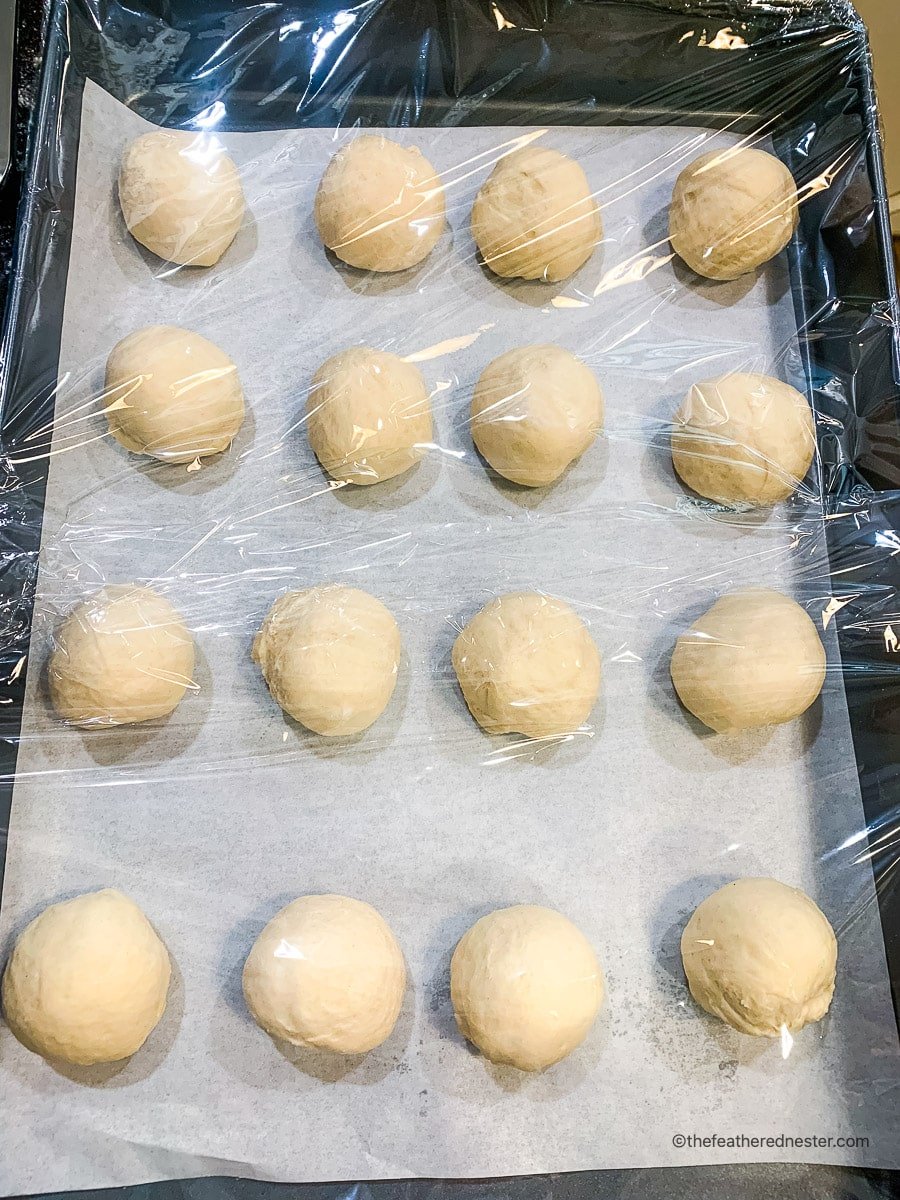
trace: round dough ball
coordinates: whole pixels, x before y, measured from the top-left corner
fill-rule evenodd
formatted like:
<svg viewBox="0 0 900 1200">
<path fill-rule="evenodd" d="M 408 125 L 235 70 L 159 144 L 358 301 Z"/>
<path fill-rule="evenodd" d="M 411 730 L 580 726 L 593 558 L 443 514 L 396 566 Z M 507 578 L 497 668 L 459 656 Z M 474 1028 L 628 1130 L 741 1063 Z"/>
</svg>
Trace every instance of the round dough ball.
<svg viewBox="0 0 900 1200">
<path fill-rule="evenodd" d="M 790 385 L 772 377 L 754 373 L 733 373 L 693 385 L 676 416 L 672 440 L 673 464 L 682 481 L 697 493 L 721 504 L 763 506 L 771 505 L 790 496 L 806 476 L 815 452 L 815 425 L 807 399 Z"/>
<path fill-rule="evenodd" d="M 285 594 L 275 601 L 254 641 L 251 657 L 259 664 L 271 694 L 283 710 L 306 727 L 327 737 L 360 733 L 374 723 L 388 705 L 396 685 L 401 648 L 400 632 L 392 615 L 381 602 L 362 590 L 339 585 L 326 585 Z"/>
<path fill-rule="evenodd" d="M 166 462 L 182 463 L 220 453 L 228 448 L 243 422 L 245 411 L 243 392 L 234 362 L 220 348 L 197 333 L 173 326 L 152 326 L 137 331 L 118 341 L 107 361 L 104 402 L 110 433 L 128 450 L 149 455 Z"/>
<path fill-rule="evenodd" d="M 310 443 L 322 467 L 335 479 L 363 486 L 374 484 L 404 473 L 418 463 L 426 447 L 433 442 L 432 412 L 427 388 L 418 368 L 398 356 L 366 347 L 355 347 L 334 355 L 319 368 L 313 379 L 307 406 L 307 430 Z"/>
<path fill-rule="evenodd" d="M 576 161 L 557 151 L 529 145 L 501 158 L 480 190 L 473 206 L 471 224 L 473 236 L 486 265 L 497 275 L 555 282 L 574 274 L 588 260 L 602 237 L 601 214 L 582 168 Z"/>
<path fill-rule="evenodd" d="M 559 477 L 572 461 L 589 449 L 603 423 L 603 394 L 592 372 L 573 354 L 555 345 L 537 345 L 514 349 L 493 360 L 482 373 L 475 388 L 472 403 L 472 437 L 480 453 L 497 473 L 519 484 L 532 487 L 545 486 Z"/>
<path fill-rule="evenodd" d="M 120 202 L 126 226 L 134 239 L 164 260 L 181 265 L 210 266 L 216 263 L 230 246 L 242 222 L 245 205 L 238 170 L 219 142 L 206 133 L 161 129 L 138 137 L 126 148 L 121 165 L 118 184 Z"/>
<path fill-rule="evenodd" d="M 673 249 L 690 268 L 702 276 L 716 280 L 732 280 L 759 267 L 779 254 L 792 238 L 798 219 L 798 192 L 791 172 L 773 155 L 757 149 L 741 148 L 706 153 L 687 166 L 677 178 L 670 208 L 670 238 Z"/>
<path fill-rule="evenodd" d="M 540 906 L 518 905 L 494 911 L 476 922 L 459 941 L 451 960 L 451 998 L 460 1032 L 494 1063 L 508 1064 L 525 1071 L 540 1071 L 558 1062 L 581 1044 L 593 1025 L 604 998 L 603 976 L 596 954 L 580 930 L 562 914 Z"/>
<path fill-rule="evenodd" d="M 796 1032 L 811 1022 L 820 1020 L 829 1008 L 835 985 L 837 946 L 831 925 L 818 907 L 805 893 L 770 878 L 744 878 L 725 885 L 701 902 L 687 924 L 681 939 L 682 959 L 691 994 L 701 1007 L 743 1033 L 777 1038 L 785 1031 Z"/>
<path fill-rule="evenodd" d="M 671 678 L 682 704 L 702 722 L 718 733 L 789 722 L 807 710 L 819 696 L 825 677 L 826 655 L 815 626 L 800 604 L 775 590 L 748 588 L 723 596 L 677 640 L 671 663 Z"/>
<path fill-rule="evenodd" d="M 167 599 L 151 589 L 131 584 L 106 587 L 78 605 L 58 629 L 48 669 L 50 697 L 57 712 L 67 722 L 84 727 L 128 725 L 166 716 L 174 710 L 191 684 L 195 661 L 193 640 L 178 612 Z"/>
<path fill-rule="evenodd" d="M 404 147 L 380 135 L 365 135 L 356 137 L 334 155 L 321 180 L 315 199 L 315 218 L 322 242 L 342 260 L 353 267 L 379 272 L 398 272 L 420 263 L 431 252 L 446 226 L 444 191 L 433 166 L 416 147 Z"/>
<path fill-rule="evenodd" d="M 598 696 L 601 672 L 600 655 L 585 625 L 571 608 L 561 600 L 539 593 L 508 593 L 495 598 L 471 619 L 455 640 L 451 659 L 470 713 L 485 730 L 495 734 L 517 732 L 531 738 L 546 738 L 572 733 L 585 723 Z"/>
<path fill-rule="evenodd" d="M 47 907 L 20 933 L 3 975 L 2 1002 L 7 1024 L 18 1039 L 29 1049 L 47 1058 L 80 1065 L 119 1061 L 137 1052 L 164 1012 L 171 971 L 168 951 L 139 907 L 128 897 L 115 889 L 106 889 Z"/>
<path fill-rule="evenodd" d="M 377 911 L 367 903 L 337 895 L 302 896 L 283 908 L 263 929 L 245 962 L 242 985 L 248 1007 L 256 1022 L 273 1038 L 345 1054 L 362 1054 L 382 1044 L 391 1034 L 401 1009 L 406 983 L 404 957 L 390 928 Z"/>
</svg>

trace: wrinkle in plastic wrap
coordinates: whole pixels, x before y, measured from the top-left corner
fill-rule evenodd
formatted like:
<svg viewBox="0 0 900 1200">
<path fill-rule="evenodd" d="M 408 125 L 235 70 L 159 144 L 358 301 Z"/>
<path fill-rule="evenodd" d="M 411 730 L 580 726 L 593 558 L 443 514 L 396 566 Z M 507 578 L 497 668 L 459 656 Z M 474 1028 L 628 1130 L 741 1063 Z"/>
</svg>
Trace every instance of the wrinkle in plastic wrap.
<svg viewBox="0 0 900 1200">
<path fill-rule="evenodd" d="M 389 131 L 426 151 L 447 185 L 449 228 L 429 260 L 404 276 L 361 276 L 324 255 L 311 218 L 315 188 L 331 155 L 351 133 L 316 130 L 222 136 L 242 173 L 249 215 L 219 267 L 205 273 L 163 267 L 126 236 L 114 194 L 121 147 L 147 126 L 92 83 L 84 92 L 75 217 L 31 659 L 43 666 L 58 619 L 104 582 L 149 581 L 181 610 L 198 644 L 195 686 L 169 719 L 149 726 L 79 732 L 54 718 L 38 665 L 29 674 L 2 908 L 3 945 L 48 901 L 109 884 L 130 893 L 149 915 L 171 951 L 176 976 L 163 1022 L 135 1058 L 110 1068 L 52 1068 L 2 1031 L 4 1193 L 91 1187 L 215 1172 L 285 1180 L 479 1176 L 754 1159 L 899 1165 L 895 1129 L 898 1047 L 871 872 L 836 644 L 817 470 L 786 505 L 740 513 L 690 497 L 675 479 L 668 444 L 672 414 L 693 381 L 731 370 L 764 370 L 804 387 L 785 261 L 732 284 L 705 285 L 681 270 L 666 245 L 665 211 L 677 171 L 701 150 L 734 144 L 736 135 L 689 128 L 444 128 Z M 241 999 L 240 967 L 263 923 L 296 894 L 343 892 L 372 902 L 393 927 L 406 956 L 411 981 L 395 1034 L 369 1056 L 346 1059 L 276 1046 L 252 1022 Z M 609 999 L 585 1045 L 539 1077 L 490 1066 L 458 1037 L 449 1001 L 448 956 L 475 916 L 512 902 L 544 903 L 569 915 L 599 951 Z M 809 891 L 837 927 L 838 986 L 828 1018 L 784 1042 L 747 1038 L 706 1016 L 689 1000 L 678 953 L 679 934 L 693 906 L 720 883 L 745 874 L 771 875 Z M 821 700 L 799 722 L 716 738 L 680 710 L 667 675 L 674 638 L 724 590 L 753 582 L 795 594 L 822 632 L 830 664 Z M 495 593 L 538 588 L 568 601 L 588 625 L 605 662 L 601 698 L 586 729 L 556 743 L 484 735 L 469 716 L 450 668 L 449 649 L 462 624 Z M 277 594 L 327 581 L 369 589 L 396 615 L 404 645 L 398 688 L 382 719 L 356 739 L 323 740 L 281 715 L 250 656 L 252 638 Z M 210 337 L 238 363 L 249 415 L 231 450 L 197 470 L 136 459 L 106 435 L 101 400 L 106 354 L 119 337 L 149 323 L 178 323 Z M 467 412 L 475 378 L 490 359 L 510 347 L 547 340 L 575 350 L 599 377 L 606 396 L 605 434 L 552 488 L 526 492 L 489 473 L 472 448 Z M 500 153 L 531 139 L 576 156 L 603 204 L 606 240 L 587 266 L 566 285 L 500 283 L 478 265 L 467 223 L 474 195 Z M 436 439 L 415 471 L 373 488 L 334 487 L 320 469 L 305 438 L 303 415 L 309 378 L 328 355 L 360 342 L 395 352 L 420 366 L 433 402 Z M 674 1134 L 708 1132 L 869 1139 L 867 1148 L 673 1149 Z"/>
</svg>

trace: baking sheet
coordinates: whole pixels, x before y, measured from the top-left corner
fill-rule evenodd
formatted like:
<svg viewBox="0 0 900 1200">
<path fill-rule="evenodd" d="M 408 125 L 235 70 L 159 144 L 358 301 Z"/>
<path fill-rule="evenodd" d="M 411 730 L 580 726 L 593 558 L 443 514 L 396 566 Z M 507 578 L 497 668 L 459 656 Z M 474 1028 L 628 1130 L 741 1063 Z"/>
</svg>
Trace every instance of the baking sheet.
<svg viewBox="0 0 900 1200">
<path fill-rule="evenodd" d="M 774 513 L 733 514 L 687 497 L 672 474 L 666 424 L 691 381 L 728 369 L 769 371 L 803 386 L 786 264 L 735 284 L 699 285 L 668 258 L 664 215 L 675 174 L 693 155 L 737 139 L 684 128 L 446 128 L 389 131 L 426 152 L 447 180 L 451 230 L 424 266 L 406 275 L 368 280 L 328 259 L 314 234 L 311 199 L 327 160 L 350 130 L 222 135 L 242 170 L 250 215 L 220 266 L 204 273 L 163 267 L 126 236 L 113 194 L 119 151 L 146 124 L 89 82 L 84 95 L 75 215 L 31 665 L 0 919 L 3 945 L 47 902 L 104 884 L 122 887 L 142 905 L 166 941 L 177 969 L 167 1014 L 148 1045 L 126 1065 L 85 1070 L 52 1068 L 0 1031 L 0 1071 L 6 1103 L 0 1138 L 1 1193 L 105 1186 L 218 1172 L 285 1180 L 497 1175 L 595 1168 L 765 1160 L 900 1166 L 895 1107 L 900 1060 L 833 627 L 821 514 L 814 488 Z M 240 966 L 262 924 L 291 897 L 310 891 L 338 891 L 371 901 L 392 925 L 408 958 L 411 985 L 396 1034 L 372 1055 L 352 1060 L 278 1048 L 249 1020 L 240 995 Z M 609 999 L 594 1034 L 571 1058 L 537 1078 L 488 1065 L 457 1036 L 447 993 L 449 953 L 477 915 L 523 900 L 559 907 L 591 937 L 606 969 Z M 678 937 L 692 906 L 722 881 L 762 873 L 806 888 L 835 923 L 840 943 L 838 987 L 830 1016 L 785 1047 L 729 1031 L 693 1007 L 680 972 Z M 794 725 L 724 739 L 705 734 L 677 706 L 666 677 L 673 638 L 726 587 L 753 581 L 792 590 L 822 624 L 831 667 L 821 703 Z M 552 747 L 481 734 L 454 685 L 448 654 L 457 629 L 494 593 L 540 587 L 576 605 L 604 653 L 604 690 L 590 730 Z M 59 726 L 48 709 L 40 670 L 57 617 L 105 581 L 152 580 L 184 613 L 198 640 L 197 686 L 166 723 L 86 735 Z M 276 593 L 334 579 L 374 592 L 397 616 L 406 646 L 398 691 L 384 718 L 358 739 L 325 743 L 281 716 L 248 656 L 252 637 Z M 107 437 L 98 402 L 106 355 L 118 337 L 154 321 L 185 325 L 217 341 L 239 364 L 250 415 L 231 453 L 197 471 L 141 464 Z M 575 349 L 595 369 L 607 395 L 606 435 L 552 490 L 526 493 L 491 476 L 472 450 L 465 414 L 480 368 L 508 347 L 544 339 Z M 332 488 L 317 466 L 301 427 L 307 380 L 326 356 L 360 341 L 416 358 L 433 392 L 437 444 L 414 474 L 372 489 Z M 578 157 L 604 205 L 605 246 L 568 285 L 500 284 L 477 265 L 466 222 L 473 197 L 499 153 L 530 136 Z M 675 1146 L 676 1136 L 832 1138 L 833 1145 Z"/>
</svg>

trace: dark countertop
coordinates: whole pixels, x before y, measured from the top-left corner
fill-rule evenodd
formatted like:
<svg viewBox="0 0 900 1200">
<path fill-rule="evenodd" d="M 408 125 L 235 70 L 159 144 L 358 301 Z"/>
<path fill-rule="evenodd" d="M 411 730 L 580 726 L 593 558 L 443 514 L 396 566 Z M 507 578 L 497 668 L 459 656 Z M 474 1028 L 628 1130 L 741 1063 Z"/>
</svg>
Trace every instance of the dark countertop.
<svg viewBox="0 0 900 1200">
<path fill-rule="evenodd" d="M 36 101 L 43 42 L 43 21 L 50 0 L 19 0 L 17 23 L 15 126 L 13 142 L 13 159 L 9 173 L 0 190 L 0 311 L 5 300 L 7 281 L 13 242 L 19 193 L 25 158 L 28 127 L 32 110 Z"/>
</svg>

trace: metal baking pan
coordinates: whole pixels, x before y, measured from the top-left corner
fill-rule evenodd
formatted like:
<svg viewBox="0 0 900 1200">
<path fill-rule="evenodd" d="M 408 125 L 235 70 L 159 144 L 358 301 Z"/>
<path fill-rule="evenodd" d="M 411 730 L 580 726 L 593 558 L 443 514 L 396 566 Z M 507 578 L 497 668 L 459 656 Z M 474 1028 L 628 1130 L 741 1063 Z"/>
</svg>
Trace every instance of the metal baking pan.
<svg viewBox="0 0 900 1200">
<path fill-rule="evenodd" d="M 14 58 L 16 10 L 14 4 L 7 4 L 0 13 L 0 185 L 2 185 L 10 168 L 12 153 L 12 125 L 14 106 Z"/>
<path fill-rule="evenodd" d="M 897 296 L 870 63 L 862 24 L 844 0 L 815 5 L 801 0 L 371 0 L 343 15 L 366 15 L 358 36 L 332 2 L 275 0 L 263 6 L 216 0 L 55 0 L 50 17 L 40 99 L 32 134 L 0 360 L 0 522 L 2 621 L 0 628 L 0 826 L 5 844 L 21 716 L 47 459 L 19 453 L 26 432 L 52 420 L 84 80 L 90 78 L 151 121 L 179 126 L 220 105 L 219 127 L 234 130 L 341 125 L 531 124 L 632 125 L 667 123 L 768 130 L 782 158 L 801 180 L 827 169 L 831 185 L 802 205 L 800 234 L 791 245 L 791 282 L 810 389 L 820 418 L 829 553 L 845 682 L 895 1006 L 900 1009 L 900 892 L 895 883 L 900 799 L 900 375 Z M 333 1200 L 365 1187 L 374 1196 L 453 1194 L 574 1197 L 593 1195 L 756 1195 L 867 1196 L 900 1194 L 897 1173 L 819 1166 L 759 1165 L 576 1173 L 491 1181 L 294 1185 L 208 1179 L 124 1189 L 131 1195 L 202 1197 L 226 1191 L 244 1197 L 290 1190 Z M 334 32 L 326 66 L 316 56 L 323 29 Z M 772 80 L 791 80 L 774 107 Z M 831 63 L 832 88 L 821 88 Z"/>
</svg>

